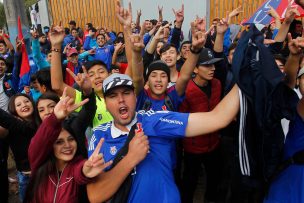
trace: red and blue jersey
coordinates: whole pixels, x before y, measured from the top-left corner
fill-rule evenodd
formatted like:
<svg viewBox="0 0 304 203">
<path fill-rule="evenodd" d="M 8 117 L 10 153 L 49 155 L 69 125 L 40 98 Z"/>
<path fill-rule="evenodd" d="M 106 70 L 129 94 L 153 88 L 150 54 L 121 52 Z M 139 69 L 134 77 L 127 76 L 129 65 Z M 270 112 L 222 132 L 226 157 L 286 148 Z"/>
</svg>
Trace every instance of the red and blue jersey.
<svg viewBox="0 0 304 203">
<path fill-rule="evenodd" d="M 187 127 L 189 114 L 185 113 L 181 113 L 164 111 L 146 111 L 139 111 L 133 121 L 129 124 L 128 129 L 131 129 L 133 124 L 137 123 L 138 130 L 143 129 L 145 135 L 149 137 L 150 151 L 144 160 L 138 164 L 134 170 L 132 187 L 129 196 L 128 202 L 172 202 L 176 203 L 180 202 L 179 192 L 174 182 L 172 158 L 173 143 L 176 138 L 183 138 Z M 89 156 L 92 154 L 100 139 L 104 138 L 105 140 L 100 151 L 104 156 L 105 162 L 113 160 L 118 151 L 122 148 L 128 136 L 128 132 L 122 132 L 114 126 L 112 122 L 110 122 L 94 128 L 94 133 L 91 139 L 88 152 Z"/>
<path fill-rule="evenodd" d="M 143 110 L 164 111 L 178 111 L 178 109 L 185 97 L 186 96 L 179 96 L 175 88 L 175 86 L 173 86 L 168 89 L 167 90 L 166 94 L 164 94 L 163 98 L 159 99 L 154 99 L 151 97 L 150 90 L 143 89 L 139 94 L 137 97 L 137 101 L 136 108 L 137 111 Z M 171 103 L 172 107 L 169 107 L 166 103 L 166 99 Z M 147 110 L 146 108 L 147 104 L 149 101 L 149 106 Z"/>
</svg>

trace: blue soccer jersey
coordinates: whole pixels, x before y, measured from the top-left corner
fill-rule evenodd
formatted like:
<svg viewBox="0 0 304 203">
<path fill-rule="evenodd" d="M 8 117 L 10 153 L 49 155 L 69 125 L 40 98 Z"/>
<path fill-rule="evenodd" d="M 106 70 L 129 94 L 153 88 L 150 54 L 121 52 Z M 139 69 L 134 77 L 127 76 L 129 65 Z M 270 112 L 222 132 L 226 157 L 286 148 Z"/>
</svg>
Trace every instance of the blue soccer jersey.
<svg viewBox="0 0 304 203">
<path fill-rule="evenodd" d="M 138 111 L 143 110 L 164 111 L 168 110 L 173 111 L 178 111 L 178 109 L 180 105 L 183 101 L 185 97 L 186 96 L 179 96 L 175 88 L 175 86 L 171 86 L 173 87 L 167 89 L 166 95 L 169 97 L 170 101 L 172 104 L 173 109 L 168 109 L 168 108 L 165 104 L 165 95 L 163 98 L 159 99 L 155 99 L 151 98 L 150 94 L 150 90 L 147 90 L 143 89 L 139 94 L 137 97 L 137 101 L 136 110 Z M 149 109 L 145 109 L 144 105 L 145 106 L 147 101 L 151 102 L 150 106 L 149 104 Z"/>
<path fill-rule="evenodd" d="M 162 202 L 166 203 L 170 202 L 175 203 L 180 202 L 179 193 L 174 181 L 174 177 L 172 171 L 172 158 L 171 154 L 173 149 L 173 143 L 176 138 L 184 137 L 186 128 L 188 121 L 189 114 L 185 113 L 162 111 L 157 112 L 151 111 L 146 112 L 141 111 L 137 113 L 136 117 L 128 127 L 130 129 L 137 121 L 137 126 L 141 128 L 142 127 L 145 135 L 149 136 L 150 151 L 146 157 L 141 163 L 137 165 L 133 174 L 133 182 L 129 197 L 129 202 Z M 113 160 L 117 153 L 124 144 L 127 138 L 127 133 L 121 131 L 114 126 L 112 122 L 109 122 L 94 129 L 94 133 L 89 144 L 89 156 L 92 154 L 100 139 L 105 138 L 104 143 L 100 151 L 104 156 L 105 161 Z"/>
</svg>

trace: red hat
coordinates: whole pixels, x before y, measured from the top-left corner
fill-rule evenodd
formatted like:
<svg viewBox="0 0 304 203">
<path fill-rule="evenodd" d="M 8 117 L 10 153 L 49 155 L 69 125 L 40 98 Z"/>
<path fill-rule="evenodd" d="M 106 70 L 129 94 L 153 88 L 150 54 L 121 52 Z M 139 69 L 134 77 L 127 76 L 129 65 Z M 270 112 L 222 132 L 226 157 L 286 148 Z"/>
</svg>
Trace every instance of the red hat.
<svg viewBox="0 0 304 203">
<path fill-rule="evenodd" d="M 72 47 L 73 48 L 68 49 L 66 55 L 66 56 L 70 57 L 71 55 L 76 54 L 78 55 L 78 50 L 77 52 L 76 48 Z"/>
</svg>

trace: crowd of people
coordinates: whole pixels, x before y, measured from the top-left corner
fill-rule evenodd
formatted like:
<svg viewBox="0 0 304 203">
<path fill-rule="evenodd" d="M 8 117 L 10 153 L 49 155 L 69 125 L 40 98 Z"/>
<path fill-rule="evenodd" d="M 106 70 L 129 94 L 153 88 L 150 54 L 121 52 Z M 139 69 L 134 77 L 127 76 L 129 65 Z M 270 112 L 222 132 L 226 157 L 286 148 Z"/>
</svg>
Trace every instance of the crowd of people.
<svg viewBox="0 0 304 203">
<path fill-rule="evenodd" d="M 83 31 L 72 19 L 67 29 L 60 24 L 44 28 L 44 33 L 33 29 L 29 56 L 30 78 L 20 78 L 24 63 L 24 39 L 16 39 L 15 49 L 7 34 L 0 31 L 0 202 L 8 202 L 8 181 L 7 160 L 10 147 L 16 164 L 19 198 L 21 202 L 134 202 L 193 203 L 198 180 L 203 176 L 204 192 L 198 194 L 208 203 L 232 202 L 299 203 L 304 202 L 303 186 L 304 158 L 304 98 L 304 35 L 302 22 L 296 19 L 298 12 L 290 0 L 283 21 L 272 7 L 268 13 L 275 19 L 272 23 L 263 27 L 252 24 L 243 26 L 231 23 L 242 11 L 241 7 L 234 9 L 224 19 L 215 18 L 208 29 L 205 18 L 196 17 L 192 22 L 184 22 L 184 6 L 172 12 L 176 20 L 171 23 L 163 19 L 163 8 L 158 7 L 158 19 L 149 19 L 141 23 L 141 10 L 137 11 L 136 20 L 132 20 L 132 5 L 125 9 L 117 1 L 116 16 L 124 31 L 118 32 L 100 25 L 86 24 Z M 183 23 L 191 23 L 189 34 L 182 30 Z M 304 7 L 304 1 L 296 1 L 299 5 Z"/>
</svg>

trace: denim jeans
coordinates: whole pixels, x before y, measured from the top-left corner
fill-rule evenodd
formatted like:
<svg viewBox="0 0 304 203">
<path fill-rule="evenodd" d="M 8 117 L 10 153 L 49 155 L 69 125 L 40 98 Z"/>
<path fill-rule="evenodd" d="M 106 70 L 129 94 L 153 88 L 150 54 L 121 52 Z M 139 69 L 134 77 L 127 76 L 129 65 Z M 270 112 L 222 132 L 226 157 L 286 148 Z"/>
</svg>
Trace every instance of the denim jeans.
<svg viewBox="0 0 304 203">
<path fill-rule="evenodd" d="M 23 203 L 23 201 L 25 197 L 27 186 L 29 182 L 30 178 L 30 175 L 22 173 L 23 172 L 17 171 L 17 175 L 19 184 L 19 198 Z"/>
</svg>

